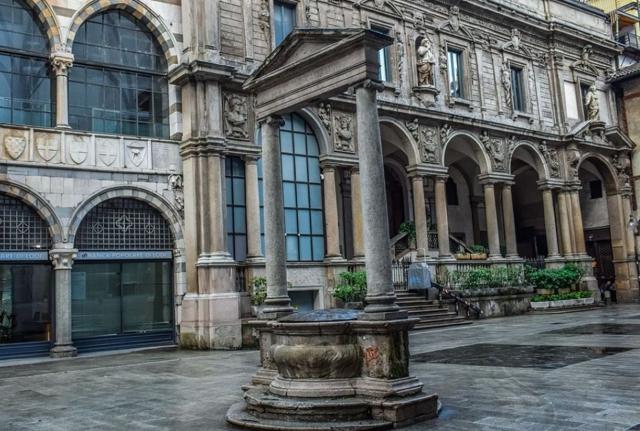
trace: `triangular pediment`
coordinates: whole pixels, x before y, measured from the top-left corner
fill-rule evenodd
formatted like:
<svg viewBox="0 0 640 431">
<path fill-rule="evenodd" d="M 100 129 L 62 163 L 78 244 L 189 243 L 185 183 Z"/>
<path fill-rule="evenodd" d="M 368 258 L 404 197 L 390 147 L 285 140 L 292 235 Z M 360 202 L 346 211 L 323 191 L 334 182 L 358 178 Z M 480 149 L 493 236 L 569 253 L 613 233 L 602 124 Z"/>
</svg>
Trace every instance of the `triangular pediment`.
<svg viewBox="0 0 640 431">
<path fill-rule="evenodd" d="M 606 137 L 615 147 L 620 148 L 624 148 L 633 149 L 637 144 L 626 134 L 618 127 L 611 127 L 606 129 Z"/>
<path fill-rule="evenodd" d="M 376 12 L 396 18 L 402 18 L 402 12 L 398 7 L 394 5 L 392 1 L 386 0 L 361 0 L 356 6 L 357 8 L 368 10 L 372 12 Z"/>
</svg>

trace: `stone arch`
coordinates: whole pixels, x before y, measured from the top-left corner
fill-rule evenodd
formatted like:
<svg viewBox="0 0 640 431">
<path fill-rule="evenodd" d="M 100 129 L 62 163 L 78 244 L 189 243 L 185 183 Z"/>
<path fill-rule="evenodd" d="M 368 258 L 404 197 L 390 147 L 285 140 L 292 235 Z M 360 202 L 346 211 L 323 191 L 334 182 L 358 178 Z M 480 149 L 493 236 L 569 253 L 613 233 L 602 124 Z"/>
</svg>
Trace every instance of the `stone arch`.
<svg viewBox="0 0 640 431">
<path fill-rule="evenodd" d="M 331 138 L 327 130 L 322 123 L 318 115 L 308 108 L 304 108 L 295 112 L 295 113 L 299 115 L 306 121 L 313 131 L 315 135 L 320 155 L 328 154 L 331 150 L 330 146 Z"/>
<path fill-rule="evenodd" d="M 53 9 L 46 0 L 24 0 L 27 6 L 34 10 L 39 21 L 48 39 L 51 51 L 55 52 L 62 49 L 62 42 L 60 32 L 60 26 L 56 14 Z"/>
<path fill-rule="evenodd" d="M 507 155 L 507 171 L 513 174 L 512 169 L 512 161 L 517 152 L 522 152 L 526 153 L 527 157 L 519 158 L 524 162 L 533 168 L 537 173 L 540 180 L 550 179 L 550 175 L 547 163 L 545 158 L 536 145 L 529 141 L 518 141 L 512 149 L 511 153 Z"/>
<path fill-rule="evenodd" d="M 482 173 L 491 173 L 493 169 L 492 168 L 491 158 L 477 136 L 470 132 L 466 131 L 453 131 L 443 144 L 441 160 L 443 166 L 446 166 L 446 159 L 447 151 L 451 145 L 456 146 L 459 151 L 479 164 L 481 174 Z M 457 145 L 459 141 L 462 145 Z"/>
<path fill-rule="evenodd" d="M 92 16 L 99 13 L 114 9 L 122 10 L 127 12 L 144 24 L 154 36 L 160 45 L 166 57 L 169 68 L 179 63 L 179 55 L 175 39 L 168 26 L 158 14 L 151 10 L 151 8 L 140 0 L 92 0 L 74 14 L 68 33 L 66 41 L 66 47 L 68 51 L 72 51 L 72 46 L 77 32 L 82 24 Z"/>
<path fill-rule="evenodd" d="M 52 241 L 55 244 L 66 242 L 66 239 L 64 235 L 62 225 L 52 206 L 43 198 L 39 196 L 36 192 L 32 191 L 26 186 L 4 179 L 0 179 L 0 193 L 4 194 L 11 197 L 19 200 L 35 210 L 38 215 L 47 223 Z"/>
<path fill-rule="evenodd" d="M 82 222 L 90 211 L 103 202 L 116 198 L 136 199 L 145 202 L 158 211 L 170 225 L 174 240 L 174 249 L 180 250 L 184 250 L 184 238 L 181 223 L 181 218 L 169 202 L 159 195 L 149 190 L 140 187 L 132 186 L 114 186 L 100 191 L 87 198 L 72 214 L 68 229 L 68 242 L 74 243 L 77 232 Z"/>
<path fill-rule="evenodd" d="M 396 119 L 389 117 L 381 117 L 379 121 L 381 128 L 382 139 L 384 140 L 384 131 L 382 126 L 388 126 L 391 131 L 400 137 L 400 145 L 397 145 L 405 154 L 409 161 L 409 165 L 421 164 L 421 158 L 418 144 L 406 127 L 406 126 Z"/>
<path fill-rule="evenodd" d="M 603 155 L 598 153 L 590 152 L 583 154 L 576 168 L 577 173 L 582 167 L 584 162 L 587 161 L 593 164 L 604 180 L 605 188 L 608 195 L 617 194 L 620 190 L 620 186 L 616 172 L 616 170 L 613 166 L 608 158 Z"/>
</svg>

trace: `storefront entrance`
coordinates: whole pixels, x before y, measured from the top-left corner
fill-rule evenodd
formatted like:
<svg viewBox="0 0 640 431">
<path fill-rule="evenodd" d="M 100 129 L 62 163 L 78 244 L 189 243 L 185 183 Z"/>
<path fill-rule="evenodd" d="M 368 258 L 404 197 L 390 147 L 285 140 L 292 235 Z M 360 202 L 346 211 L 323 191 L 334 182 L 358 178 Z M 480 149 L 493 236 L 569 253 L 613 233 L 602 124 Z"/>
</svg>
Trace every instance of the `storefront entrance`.
<svg viewBox="0 0 640 431">
<path fill-rule="evenodd" d="M 173 344 L 175 335 L 173 293 L 173 239 L 168 224 L 159 212 L 144 202 L 131 199 L 112 199 L 102 203 L 90 211 L 80 226 L 76 240 L 76 246 L 79 250 L 72 272 L 71 288 L 72 306 L 72 331 L 73 343 L 80 353 L 96 351 L 167 345 Z"/>
</svg>

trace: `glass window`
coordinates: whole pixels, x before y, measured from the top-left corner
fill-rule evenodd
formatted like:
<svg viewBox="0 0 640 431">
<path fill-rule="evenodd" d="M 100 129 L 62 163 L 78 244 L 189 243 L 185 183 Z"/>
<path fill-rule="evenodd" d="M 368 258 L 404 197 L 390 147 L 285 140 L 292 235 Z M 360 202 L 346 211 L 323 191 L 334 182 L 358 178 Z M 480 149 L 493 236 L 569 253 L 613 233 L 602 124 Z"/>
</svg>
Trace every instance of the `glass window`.
<svg viewBox="0 0 640 431">
<path fill-rule="evenodd" d="M 285 39 L 287 35 L 293 31 L 296 26 L 296 5 L 291 3 L 276 0 L 274 3 L 274 23 L 275 39 L 276 47 Z"/>
<path fill-rule="evenodd" d="M 96 132 L 163 138 L 169 138 L 169 118 L 167 68 L 165 56 L 153 34 L 137 20 L 124 11 L 111 10 L 93 16 L 79 28 L 73 46 L 75 62 L 69 73 L 69 121 L 73 128 Z"/>
<path fill-rule="evenodd" d="M 226 157 L 225 162 L 226 192 L 227 223 L 227 249 L 236 261 L 243 261 L 246 257 L 247 242 L 246 225 L 245 182 L 245 168 L 243 160 L 237 157 Z"/>
<path fill-rule="evenodd" d="M 19 342 L 52 341 L 52 293 L 53 281 L 51 264 L 47 263 L 38 264 L 18 264 L 4 263 L 0 264 L 0 344 Z"/>
<path fill-rule="evenodd" d="M 378 51 L 378 58 L 379 64 L 378 75 L 378 79 L 383 82 L 388 82 L 392 81 L 391 69 L 390 62 L 390 47 L 385 47 Z M 389 35 L 389 29 L 383 27 L 373 26 L 372 25 L 371 30 L 385 35 Z"/>
<path fill-rule="evenodd" d="M 523 69 L 515 66 L 511 66 L 511 83 L 513 111 L 526 112 L 526 106 L 524 86 L 523 73 Z"/>
<path fill-rule="evenodd" d="M 8 123 L 47 127 L 53 124 L 54 113 L 52 75 L 48 58 L 49 48 L 48 40 L 40 26 L 36 13 L 21 0 L 0 0 L 0 123 Z"/>
<path fill-rule="evenodd" d="M 17 199 L 4 195 L 0 194 L 0 250 L 26 251 L 31 250 L 45 250 L 51 248 L 51 240 L 47 225 L 41 217 L 31 208 Z"/>
<path fill-rule="evenodd" d="M 322 198 L 322 186 L 320 174 L 318 144 L 312 130 L 303 118 L 296 114 L 284 115 L 285 123 L 280 130 L 280 137 L 282 156 L 283 184 L 284 197 L 286 242 L 287 260 L 292 261 L 322 261 L 325 255 L 324 242 L 324 228 Z M 259 164 L 260 201 L 261 205 L 261 220 L 263 220 L 263 211 L 262 170 Z M 262 223 L 262 232 L 264 235 L 264 223 Z"/>
<path fill-rule="evenodd" d="M 87 337 L 166 330 L 172 328 L 172 262 L 129 262 L 89 263 L 75 262 L 72 272 L 72 318 L 73 338 L 83 338 Z"/>
<path fill-rule="evenodd" d="M 465 98 L 464 89 L 464 69 L 462 51 L 454 49 L 448 49 L 448 72 L 450 96 L 457 98 Z"/>
</svg>

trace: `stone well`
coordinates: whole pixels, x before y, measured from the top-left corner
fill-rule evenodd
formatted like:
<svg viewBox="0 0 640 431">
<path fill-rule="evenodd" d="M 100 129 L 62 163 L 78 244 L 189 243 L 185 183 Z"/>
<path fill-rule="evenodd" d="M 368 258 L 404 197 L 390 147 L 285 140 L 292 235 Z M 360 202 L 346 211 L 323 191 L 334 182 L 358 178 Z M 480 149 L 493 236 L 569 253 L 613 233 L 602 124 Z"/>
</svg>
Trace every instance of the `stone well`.
<svg viewBox="0 0 640 431">
<path fill-rule="evenodd" d="M 381 430 L 404 426 L 435 417 L 438 410 L 438 396 L 423 393 L 423 384 L 409 373 L 408 329 L 416 323 L 416 319 L 378 321 L 362 320 L 358 312 L 353 310 L 318 310 L 307 313 L 296 313 L 268 323 L 261 333 L 261 354 L 262 369 L 258 371 L 250 386 L 245 387 L 244 401 L 232 406 L 227 413 L 229 423 L 245 428 L 263 430 Z"/>
</svg>

